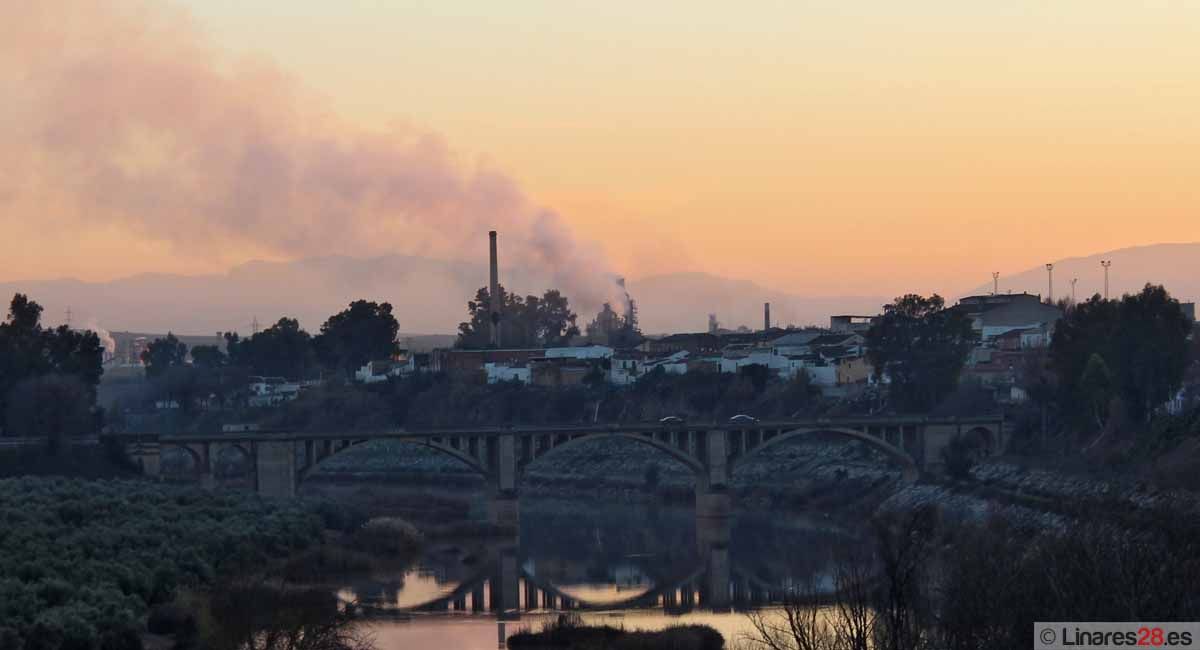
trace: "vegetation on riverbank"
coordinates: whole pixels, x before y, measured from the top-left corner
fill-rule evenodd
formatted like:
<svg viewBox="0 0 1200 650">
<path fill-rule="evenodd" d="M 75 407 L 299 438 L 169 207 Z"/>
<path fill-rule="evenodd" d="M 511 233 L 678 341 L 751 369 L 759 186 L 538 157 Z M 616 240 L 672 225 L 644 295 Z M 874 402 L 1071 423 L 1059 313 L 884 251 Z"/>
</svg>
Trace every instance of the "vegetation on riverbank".
<svg viewBox="0 0 1200 650">
<path fill-rule="evenodd" d="M 631 631 L 616 627 L 586 625 L 577 615 L 560 615 L 557 619 L 544 624 L 539 632 L 525 631 L 510 636 L 506 644 L 510 650 L 721 650 L 726 646 L 723 637 L 713 628 L 702 625 L 671 626 L 659 631 Z"/>
<path fill-rule="evenodd" d="M 320 550 L 326 573 L 358 570 L 379 551 L 399 553 L 421 543 L 418 532 L 396 540 L 390 533 L 408 526 L 392 519 L 364 528 L 361 514 L 324 502 L 273 502 L 245 493 L 204 491 L 197 488 L 136 481 L 87 481 L 75 479 L 26 477 L 0 480 L 0 641 L 4 650 L 139 650 L 152 611 L 157 612 L 156 629 L 197 636 L 208 611 L 251 590 L 258 601 L 279 603 L 276 623 L 269 608 L 259 607 L 247 626 L 283 630 L 294 615 L 295 603 L 318 598 L 287 584 L 288 558 L 309 549 Z M 351 550 L 320 543 L 327 528 L 347 531 Z M 326 589 L 322 616 L 308 620 L 315 625 L 331 625 L 339 614 Z M 227 615 L 214 630 L 228 632 Z M 389 533 L 386 544 L 378 540 L 380 532 Z M 172 610 L 182 622 L 172 627 Z"/>
<path fill-rule="evenodd" d="M 755 633 L 742 641 L 742 647 L 775 650 L 865 650 L 872 647 L 893 650 L 1007 650 L 1025 645 L 1034 620 L 1189 620 L 1200 607 L 1200 596 L 1194 588 L 1200 580 L 1200 532 L 1196 523 L 1166 514 L 1136 530 L 1082 516 L 1059 530 L 1019 529 L 1000 519 L 981 526 L 948 524 L 940 519 L 936 508 L 928 507 L 876 521 L 873 548 L 865 555 L 841 557 L 835 572 L 837 595 L 826 599 L 816 587 L 798 594 L 781 614 L 751 613 Z"/>
</svg>

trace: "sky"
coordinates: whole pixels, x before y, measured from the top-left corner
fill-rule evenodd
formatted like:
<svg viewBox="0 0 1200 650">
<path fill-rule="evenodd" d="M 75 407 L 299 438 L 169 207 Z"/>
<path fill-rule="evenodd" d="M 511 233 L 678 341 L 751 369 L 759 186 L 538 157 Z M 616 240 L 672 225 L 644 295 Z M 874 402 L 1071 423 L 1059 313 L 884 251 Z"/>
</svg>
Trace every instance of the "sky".
<svg viewBox="0 0 1200 650">
<path fill-rule="evenodd" d="M 112 123 L 127 126 L 120 104 L 154 92 L 162 101 L 138 114 L 118 154 L 96 136 L 20 143 L 13 161 L 36 182 L 0 184 L 0 225 L 13 236 L 0 246 L 0 280 L 69 276 L 98 280 L 144 271 L 215 272 L 250 258 L 284 259 L 324 252 L 375 254 L 392 251 L 455 257 L 496 221 L 519 242 L 509 254 L 569 274 L 573 263 L 633 277 L 691 269 L 755 281 L 775 289 L 818 295 L 925 293 L 987 283 L 993 270 L 1013 273 L 1052 260 L 1142 244 L 1200 240 L 1200 3 L 1126 0 L 892 1 L 674 2 L 267 0 L 47 1 L 41 25 L 68 14 L 90 16 L 81 27 L 9 46 L 12 57 L 52 44 L 73 56 L 24 66 L 25 77 L 9 74 L 10 92 L 25 93 L 31 78 L 63 73 L 80 80 L 79 62 L 127 49 L 138 56 L 112 57 L 109 76 L 159 58 L 202 75 L 205 93 L 173 86 L 171 69 L 140 78 L 166 86 L 114 94 Z M 205 163 L 161 164 L 145 175 L 140 164 L 214 146 L 228 131 L 243 141 L 263 128 L 288 169 L 304 170 L 277 194 L 249 201 L 233 179 L 179 204 L 169 192 L 142 197 L 144 182 L 192 188 L 196 177 L 242 164 L 248 155 L 204 154 Z M 66 103 L 84 106 L 45 125 L 89 119 L 90 104 L 111 85 L 84 80 Z M 34 130 L 27 121 L 50 104 L 31 100 L 28 114 L 0 115 L 0 143 Z M 111 170 L 76 178 L 75 147 L 93 147 L 89 161 L 122 159 L 116 183 Z M 203 106 L 227 114 L 252 114 L 255 126 L 209 127 Z M 0 0 L 4 14 L 28 18 L 30 3 Z M 344 196 L 365 185 L 367 199 L 348 208 Z M 443 188 L 432 200 L 390 196 Z M 379 169 L 405 165 L 401 183 Z M 247 208 L 260 228 L 238 225 Z M 337 141 L 337 156 L 325 155 L 324 142 Z M 93 23 L 116 25 L 108 32 L 94 32 Z M 202 124 L 203 140 L 185 141 Z M 216 208 L 202 197 L 223 196 Z"/>
</svg>

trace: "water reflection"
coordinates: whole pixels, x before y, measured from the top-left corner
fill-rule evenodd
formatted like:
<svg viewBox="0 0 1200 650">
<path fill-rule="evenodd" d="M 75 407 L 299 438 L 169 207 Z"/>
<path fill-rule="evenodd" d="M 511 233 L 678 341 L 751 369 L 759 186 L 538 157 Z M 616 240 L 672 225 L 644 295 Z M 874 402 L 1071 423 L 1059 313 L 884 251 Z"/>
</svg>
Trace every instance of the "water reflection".
<svg viewBox="0 0 1200 650">
<path fill-rule="evenodd" d="M 580 509 L 577 504 L 532 501 L 523 504 L 518 538 L 495 541 L 469 552 L 455 548 L 434 548 L 411 569 L 398 576 L 370 576 L 347 583 L 338 594 L 344 602 L 358 601 L 362 615 L 385 618 L 430 613 L 487 614 L 511 621 L 524 615 L 563 611 L 635 613 L 656 610 L 676 616 L 696 611 L 727 612 L 768 606 L 796 593 L 832 588 L 835 550 L 844 550 L 859 543 L 857 533 L 821 520 L 744 514 L 722 519 L 698 519 L 691 509 L 614 507 Z"/>
</svg>

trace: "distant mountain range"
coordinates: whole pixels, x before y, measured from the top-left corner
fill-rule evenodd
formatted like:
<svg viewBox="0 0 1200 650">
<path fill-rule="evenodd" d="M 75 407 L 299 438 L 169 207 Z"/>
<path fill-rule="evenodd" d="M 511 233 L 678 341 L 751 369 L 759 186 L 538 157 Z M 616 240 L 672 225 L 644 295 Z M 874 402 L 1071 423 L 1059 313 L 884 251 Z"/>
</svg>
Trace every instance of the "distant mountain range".
<svg viewBox="0 0 1200 650">
<path fill-rule="evenodd" d="M 68 307 L 77 326 L 118 330 L 206 335 L 227 330 L 249 333 L 253 319 L 263 328 L 285 315 L 297 318 L 312 332 L 328 317 L 356 298 L 390 301 L 395 307 L 403 332 L 415 334 L 452 334 L 465 316 L 467 300 L 487 281 L 484 264 L 395 255 L 370 258 L 326 257 L 284 262 L 252 262 L 237 266 L 227 273 L 195 276 L 143 274 L 107 282 L 93 283 L 70 279 L 0 283 L 0 299 L 17 292 L 27 293 L 46 307 L 46 322 L 60 323 Z M 761 327 L 763 302 L 771 302 L 773 325 L 827 324 L 830 314 L 875 314 L 892 296 L 805 296 L 769 289 L 755 283 L 696 272 L 682 272 L 629 280 L 628 289 L 637 303 L 644 332 L 704 331 L 709 313 L 715 313 L 723 327 Z M 1145 246 L 1054 262 L 1055 297 L 1070 295 L 1070 278 L 1079 278 L 1077 293 L 1080 299 L 1104 289 L 1100 259 L 1112 259 L 1110 275 L 1112 295 L 1138 290 L 1147 282 L 1162 283 L 1177 297 L 1188 302 L 1200 299 L 1200 243 Z M 1000 291 L 1045 293 L 1046 270 L 1039 267 L 1000 278 Z M 501 268 L 502 284 L 522 293 L 542 293 L 549 281 L 520 268 Z M 962 295 L 991 292 L 991 284 L 962 291 Z M 592 313 L 580 313 L 581 325 L 592 317 Z"/>
<path fill-rule="evenodd" d="M 776 326 L 799 325 L 828 325 L 830 314 L 874 314 L 890 299 L 878 296 L 802 296 L 766 288 L 750 281 L 726 278 L 699 272 L 682 272 L 653 276 L 629 282 L 630 293 L 638 305 L 640 323 L 645 333 L 660 333 L 682 331 L 706 331 L 708 314 L 715 313 L 721 326 L 732 329 L 742 325 L 757 329 L 763 326 L 763 303 L 771 302 L 772 324 Z"/>
<path fill-rule="evenodd" d="M 1104 291 L 1104 270 L 1100 264 L 1101 260 L 1112 260 L 1109 271 L 1110 297 L 1138 291 L 1147 283 L 1163 285 L 1176 298 L 1185 302 L 1200 302 L 1200 243 L 1180 243 L 1176 244 L 1159 244 L 1125 248 L 1088 256 L 1053 261 L 1053 291 L 1055 299 L 1071 296 L 1071 280 L 1077 277 L 1076 298 L 1081 301 Z M 1027 292 L 1045 296 L 1049 289 L 1047 271 L 1043 265 L 1012 275 L 1002 275 L 999 279 L 1000 293 L 1014 293 Z M 975 287 L 966 293 L 992 293 L 991 283 Z"/>
<path fill-rule="evenodd" d="M 106 282 L 87 282 L 71 279 L 0 283 L 0 298 L 19 292 L 27 293 L 46 308 L 45 318 L 48 323 L 60 323 L 69 307 L 75 324 L 85 327 L 144 332 L 174 332 L 209 336 L 218 331 L 250 332 L 252 320 L 265 327 L 284 315 L 298 318 L 304 327 L 314 332 L 327 317 L 358 297 L 392 302 L 404 333 L 451 334 L 466 316 L 466 303 L 486 281 L 486 268 L 481 264 L 396 255 L 368 258 L 326 257 L 284 262 L 248 262 L 226 273 L 198 276 L 143 274 Z M 752 283 L 699 273 L 675 273 L 629 281 L 628 288 L 637 303 L 644 332 L 704 331 L 709 313 L 715 313 L 723 326 L 762 326 L 762 303 L 771 301 L 774 324 L 814 324 L 827 322 L 830 313 L 874 313 L 885 300 L 877 297 L 802 297 L 768 289 Z M 524 294 L 540 293 L 550 286 L 548 281 L 520 268 L 501 268 L 502 284 Z M 580 312 L 581 326 L 595 314 Z"/>
</svg>

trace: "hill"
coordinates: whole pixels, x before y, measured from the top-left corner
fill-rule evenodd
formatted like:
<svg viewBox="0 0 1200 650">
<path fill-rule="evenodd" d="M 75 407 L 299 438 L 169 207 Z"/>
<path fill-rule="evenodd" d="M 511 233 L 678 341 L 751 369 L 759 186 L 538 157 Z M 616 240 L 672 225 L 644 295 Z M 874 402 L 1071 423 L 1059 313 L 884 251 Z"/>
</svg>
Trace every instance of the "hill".
<svg viewBox="0 0 1200 650">
<path fill-rule="evenodd" d="M 1200 243 L 1170 243 L 1124 248 L 1087 256 L 1062 259 L 1053 262 L 1054 295 L 1056 299 L 1071 295 L 1071 278 L 1078 278 L 1076 289 L 1077 299 L 1082 301 L 1095 294 L 1103 293 L 1104 275 L 1100 260 L 1112 260 L 1109 272 L 1111 297 L 1138 291 L 1147 283 L 1162 284 L 1178 299 L 1185 302 L 1200 301 Z M 1048 289 L 1047 272 L 1043 265 L 1011 275 L 1001 275 L 999 286 L 1001 293 L 1026 292 L 1045 295 Z M 986 284 L 970 289 L 969 294 L 991 293 L 992 285 Z"/>
<path fill-rule="evenodd" d="M 69 307 L 78 326 L 138 332 L 167 332 L 211 337 L 216 331 L 250 332 L 252 319 L 265 328 L 283 315 L 298 318 L 304 327 L 314 332 L 326 318 L 355 299 L 387 300 L 394 305 L 403 333 L 452 334 L 466 315 L 466 302 L 486 282 L 487 272 L 483 264 L 398 255 L 369 258 L 335 257 L 308 258 L 289 262 L 251 262 L 237 266 L 227 273 L 196 276 L 143 274 L 106 282 L 87 282 L 71 279 L 0 283 L 0 297 L 23 291 L 45 306 L 47 323 L 60 323 Z M 829 313 L 873 311 L 884 301 L 878 298 L 806 298 L 767 289 L 753 283 L 699 273 L 678 273 L 633 280 L 628 285 L 639 306 L 645 332 L 697 331 L 706 328 L 708 313 L 716 313 L 724 325 L 761 327 L 763 302 L 771 301 L 775 323 L 827 323 Z M 502 284 L 522 293 L 540 293 L 551 286 L 549 280 L 523 268 L 501 268 Z M 574 305 L 580 313 L 581 325 L 594 315 L 584 306 Z"/>
</svg>

